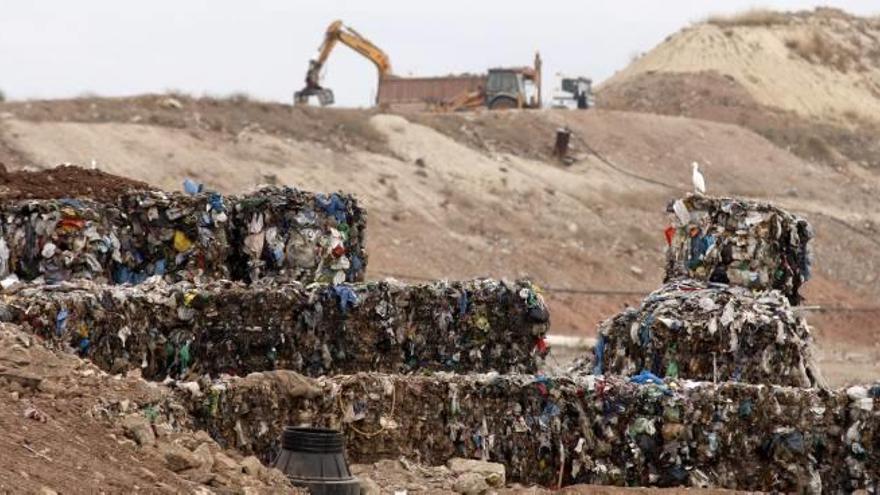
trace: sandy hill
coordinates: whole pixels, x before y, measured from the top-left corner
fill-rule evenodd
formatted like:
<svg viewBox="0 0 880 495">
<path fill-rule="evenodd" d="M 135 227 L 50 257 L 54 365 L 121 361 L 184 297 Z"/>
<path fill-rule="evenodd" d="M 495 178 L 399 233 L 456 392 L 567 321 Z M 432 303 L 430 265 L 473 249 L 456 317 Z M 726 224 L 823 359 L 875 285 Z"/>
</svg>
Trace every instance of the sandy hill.
<svg viewBox="0 0 880 495">
<path fill-rule="evenodd" d="M 880 112 L 880 18 L 860 18 L 835 9 L 821 8 L 808 12 L 788 13 L 754 10 L 730 17 L 713 17 L 679 31 L 602 84 L 599 101 L 604 107 L 698 117 L 744 125 L 808 159 L 840 166 L 852 163 L 880 168 L 877 116 Z"/>
<path fill-rule="evenodd" d="M 806 286 L 807 303 L 864 308 L 880 298 L 878 236 L 880 179 L 871 174 L 860 179 L 847 172 L 804 161 L 743 127 L 703 120 L 613 111 L 556 111 L 437 115 L 386 115 L 368 111 L 313 109 L 246 101 L 199 99 L 160 95 L 132 98 L 0 104 L 0 159 L 10 168 L 47 168 L 63 162 L 79 163 L 177 191 L 184 177 L 193 177 L 222 192 L 242 191 L 259 183 L 276 182 L 313 190 L 347 190 L 358 194 L 368 209 L 369 278 L 393 276 L 401 279 L 528 276 L 547 288 L 555 332 L 592 336 L 596 324 L 657 286 L 662 278 L 666 202 L 690 189 L 690 161 L 703 163 L 710 192 L 770 199 L 810 217 L 817 229 L 817 277 Z M 814 314 L 813 322 L 833 352 L 858 351 L 857 359 L 872 362 L 877 333 L 876 312 L 831 312 Z M 554 134 L 561 125 L 573 130 L 576 163 L 566 167 L 549 157 Z M 581 293 L 583 289 L 610 293 Z"/>
</svg>

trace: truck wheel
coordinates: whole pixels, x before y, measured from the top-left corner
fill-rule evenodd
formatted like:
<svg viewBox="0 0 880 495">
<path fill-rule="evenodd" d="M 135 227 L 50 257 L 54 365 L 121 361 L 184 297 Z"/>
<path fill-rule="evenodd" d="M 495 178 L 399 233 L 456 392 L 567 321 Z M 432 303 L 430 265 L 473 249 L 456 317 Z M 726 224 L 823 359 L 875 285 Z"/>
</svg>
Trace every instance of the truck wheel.
<svg viewBox="0 0 880 495">
<path fill-rule="evenodd" d="M 489 105 L 489 109 L 494 110 L 500 110 L 515 109 L 518 107 L 517 100 L 511 97 L 505 96 L 499 96 L 491 101 Z"/>
</svg>

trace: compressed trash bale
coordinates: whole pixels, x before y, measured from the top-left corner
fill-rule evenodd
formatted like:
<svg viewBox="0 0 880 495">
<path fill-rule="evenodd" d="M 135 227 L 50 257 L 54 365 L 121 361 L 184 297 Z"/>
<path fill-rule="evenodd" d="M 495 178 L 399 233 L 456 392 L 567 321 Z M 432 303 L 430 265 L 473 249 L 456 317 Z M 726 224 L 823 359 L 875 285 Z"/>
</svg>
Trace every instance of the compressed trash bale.
<svg viewBox="0 0 880 495">
<path fill-rule="evenodd" d="M 109 281 L 110 269 L 113 259 L 119 255 L 119 240 L 113 227 L 108 221 L 106 208 L 102 204 L 86 200 L 62 199 L 42 201 L 14 201 L 0 203 L 0 280 L 11 276 L 29 280 L 39 278 L 51 283 L 74 278 L 82 278 Z"/>
<path fill-rule="evenodd" d="M 670 380 L 656 384 L 637 384 L 621 377 L 586 375 L 553 376 L 478 374 L 387 375 L 378 373 L 323 377 L 312 381 L 286 370 L 201 383 L 199 398 L 181 393 L 197 424 L 211 433 L 221 444 L 269 459 L 279 450 L 279 433 L 288 424 L 337 428 L 345 433 L 347 453 L 352 463 L 368 463 L 403 456 L 436 465 L 452 457 L 481 458 L 505 464 L 509 481 L 547 485 L 583 483 L 625 486 L 684 486 L 790 492 L 847 491 L 874 486 L 880 474 L 878 431 L 880 420 L 880 386 L 863 388 L 864 399 L 850 398 L 848 392 L 761 385 Z"/>
<path fill-rule="evenodd" d="M 228 218 L 224 198 L 217 193 L 204 193 L 193 195 L 152 191 L 130 193 L 120 196 L 118 206 L 110 209 L 111 215 L 108 219 L 115 228 L 120 241 L 120 247 L 117 259 L 112 268 L 113 282 L 137 284 L 154 275 L 160 275 L 172 281 L 225 278 L 231 276 L 227 261 L 231 254 L 231 248 L 227 239 Z"/>
<path fill-rule="evenodd" d="M 295 280 L 341 283 L 363 281 L 366 263 L 365 238 L 366 215 L 353 196 L 341 193 L 313 194 L 290 188 L 266 187 L 252 194 L 237 198 L 232 209 L 233 220 L 232 236 L 236 245 L 235 278 L 254 281 L 262 277 L 285 278 Z"/>
<path fill-rule="evenodd" d="M 185 282 L 167 284 L 157 276 L 142 284 L 133 286 L 64 283 L 56 286 L 25 286 L 5 301 L 11 318 L 46 338 L 70 346 L 106 370 L 115 373 L 140 368 L 147 379 L 227 373 L 242 374 L 260 370 L 291 369 L 313 376 L 369 370 L 404 372 L 420 370 L 497 371 L 535 372 L 546 351 L 543 339 L 549 325 L 547 309 L 541 297 L 528 282 L 509 283 L 485 279 L 462 282 L 440 282 L 411 286 L 388 281 L 349 285 L 278 283 L 250 285 L 226 281 L 197 285 Z"/>
<path fill-rule="evenodd" d="M 594 372 L 629 376 L 646 370 L 660 377 L 683 378 L 696 380 L 745 382 L 805 387 L 826 386 L 817 364 L 811 331 L 804 318 L 796 314 L 783 294 L 774 290 L 756 294 L 745 288 L 687 280 L 667 284 L 647 296 L 638 308 L 629 308 L 600 324 L 593 358 L 590 364 Z"/>
<path fill-rule="evenodd" d="M 670 203 L 668 210 L 672 215 L 672 226 L 667 229 L 667 265 L 665 282 L 683 277 L 759 289 L 777 289 L 783 292 L 794 305 L 800 302 L 799 288 L 810 276 L 812 257 L 809 242 L 813 236 L 813 229 L 806 220 L 770 204 L 747 200 L 690 195 Z"/>
<path fill-rule="evenodd" d="M 880 466 L 880 418 L 880 381 L 872 385 L 857 385 L 849 387 L 845 390 L 849 402 L 847 412 L 847 426 L 844 435 L 844 443 L 853 455 L 847 459 L 849 477 L 853 480 L 874 479 L 874 494 L 880 487 L 880 475 L 878 475 L 878 466 Z M 853 483 L 852 488 L 859 486 Z"/>
<path fill-rule="evenodd" d="M 365 213 L 351 196 L 338 193 L 323 195 L 286 188 L 271 187 L 238 197 L 225 197 L 211 191 L 189 194 L 154 191 L 130 191 L 109 202 L 98 202 L 85 199 L 63 199 L 0 202 L 0 279 L 12 275 L 25 280 L 37 280 L 53 283 L 67 280 L 84 279 L 122 284 L 137 284 L 156 274 L 172 282 L 183 280 L 198 281 L 229 279 L 252 281 L 267 277 L 277 280 L 336 283 L 363 281 L 366 266 L 365 241 Z"/>
</svg>

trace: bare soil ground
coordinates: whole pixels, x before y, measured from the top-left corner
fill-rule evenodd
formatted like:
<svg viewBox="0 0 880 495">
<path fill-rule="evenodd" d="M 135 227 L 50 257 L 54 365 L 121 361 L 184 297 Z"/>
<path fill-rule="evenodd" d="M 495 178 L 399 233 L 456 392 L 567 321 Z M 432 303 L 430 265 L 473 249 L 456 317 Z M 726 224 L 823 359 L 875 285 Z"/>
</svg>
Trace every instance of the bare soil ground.
<svg viewBox="0 0 880 495">
<path fill-rule="evenodd" d="M 47 199 L 77 197 L 90 197 L 98 200 L 111 201 L 120 194 L 130 190 L 150 189 L 148 184 L 97 170 L 86 169 L 75 166 L 62 166 L 46 170 L 34 171 L 25 170 L 10 172 L 0 164 L 0 198 L 9 199 Z"/>
<path fill-rule="evenodd" d="M 211 439 L 205 432 L 198 433 L 184 427 L 160 436 L 154 445 L 137 445 L 120 423 L 119 404 L 127 404 L 134 412 L 141 403 L 147 403 L 168 392 L 135 376 L 109 376 L 93 365 L 69 353 L 48 351 L 36 338 L 11 325 L 0 323 L 0 429 L 0 493 L 197 493 L 200 486 L 227 493 L 241 493 L 246 487 L 254 493 L 291 493 L 291 488 L 279 472 L 272 470 L 264 475 L 265 481 L 239 471 L 226 474 L 224 484 L 217 484 L 217 477 L 203 472 L 172 470 L 164 455 L 163 447 L 175 442 Z M 241 459 L 234 451 L 224 451 L 231 459 Z M 211 443 L 214 452 L 223 452 L 218 445 Z"/>
<path fill-rule="evenodd" d="M 806 160 L 844 169 L 850 163 L 875 170 L 880 169 L 880 126 L 872 120 L 860 118 L 855 114 L 836 120 L 821 120 L 800 115 L 793 111 L 761 104 L 734 77 L 713 70 L 688 73 L 650 71 L 634 75 L 617 83 L 604 85 L 598 95 L 599 105 L 606 109 L 679 116 L 736 124 L 752 130 L 779 146 Z"/>
</svg>

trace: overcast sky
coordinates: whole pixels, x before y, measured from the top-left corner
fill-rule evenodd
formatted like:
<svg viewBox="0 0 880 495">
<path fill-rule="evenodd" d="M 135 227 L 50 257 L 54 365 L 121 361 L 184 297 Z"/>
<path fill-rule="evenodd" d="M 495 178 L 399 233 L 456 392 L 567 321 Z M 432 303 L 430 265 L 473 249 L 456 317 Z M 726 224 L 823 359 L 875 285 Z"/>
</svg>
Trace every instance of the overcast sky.
<svg viewBox="0 0 880 495">
<path fill-rule="evenodd" d="M 0 15 L 0 88 L 8 98 L 54 98 L 93 94 L 113 96 L 178 89 L 193 94 L 221 95 L 241 91 L 261 99 L 289 102 L 293 91 L 301 88 L 308 60 L 314 56 L 327 24 L 337 18 L 361 32 L 389 54 L 396 75 L 440 75 L 462 72 L 481 72 L 490 66 L 530 64 L 535 50 L 540 50 L 545 62 L 544 84 L 550 88 L 554 74 L 585 75 L 599 82 L 627 64 L 634 54 L 647 51 L 673 32 L 712 13 L 730 13 L 756 6 L 790 10 L 830 4 L 860 15 L 880 14 L 878 0 L 805 1 L 789 0 L 707 2 L 703 0 L 637 0 L 597 1 L 429 0 L 318 0 L 311 2 L 292 0 L 152 0 L 137 2 L 112 0 L 3 0 Z M 340 45 L 327 64 L 324 83 L 336 92 L 337 104 L 349 106 L 369 106 L 375 94 L 376 72 L 370 62 Z"/>
</svg>

